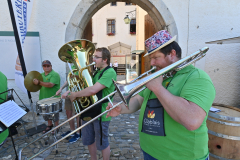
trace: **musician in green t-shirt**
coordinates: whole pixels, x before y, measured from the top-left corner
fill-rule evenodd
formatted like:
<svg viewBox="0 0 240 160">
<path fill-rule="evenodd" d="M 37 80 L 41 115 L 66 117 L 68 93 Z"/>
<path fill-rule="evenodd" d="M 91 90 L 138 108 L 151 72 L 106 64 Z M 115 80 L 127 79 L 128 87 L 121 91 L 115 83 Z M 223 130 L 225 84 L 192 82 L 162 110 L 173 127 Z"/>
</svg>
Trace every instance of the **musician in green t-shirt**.
<svg viewBox="0 0 240 160">
<path fill-rule="evenodd" d="M 144 159 L 155 160 L 207 160 L 209 155 L 208 146 L 208 130 L 206 124 L 208 113 L 215 97 L 215 89 L 209 76 L 203 71 L 191 65 L 190 65 L 164 79 L 161 75 L 145 84 L 147 88 L 137 95 L 131 98 L 129 105 L 129 110 L 123 105 L 117 107 L 109 112 L 107 116 L 116 116 L 120 114 L 126 114 L 133 113 L 140 109 L 139 120 L 139 128 L 140 146 L 143 152 Z M 158 32 L 144 42 L 148 53 L 144 56 L 149 56 L 152 67 L 155 66 L 157 71 L 174 63 L 181 59 L 181 49 L 177 42 L 175 42 L 176 36 L 172 37 L 167 31 L 163 30 Z M 109 104 L 107 108 L 108 109 L 112 108 L 111 104 Z"/>
<path fill-rule="evenodd" d="M 52 66 L 50 61 L 48 60 L 46 60 L 42 62 L 42 65 L 44 72 L 42 73 L 41 74 L 43 78 L 43 81 L 39 81 L 38 79 L 34 79 L 33 82 L 36 85 L 40 85 L 42 86 L 40 90 L 39 96 L 39 100 L 46 99 L 44 98 L 49 98 L 55 95 L 56 93 L 60 88 L 60 78 L 59 74 L 52 69 Z M 53 115 L 55 116 L 49 115 L 44 115 L 43 117 L 45 121 L 48 121 L 48 125 L 44 132 L 42 133 L 45 133 L 50 130 L 51 130 L 53 126 L 52 121 L 53 120 L 56 127 L 59 123 L 59 113 L 57 113 Z"/>
<path fill-rule="evenodd" d="M 0 93 L 7 91 L 7 78 L 0 70 Z M 7 137 L 8 137 L 9 133 L 8 129 L 7 129 L 2 132 L 2 129 L 4 129 L 0 127 L 1 128 L 0 135 L 0 147 L 4 142 Z M 7 94 L 9 93 L 5 92 L 7 93 L 0 94 L 0 104 L 4 102 L 7 98 Z"/>
<path fill-rule="evenodd" d="M 66 98 L 67 95 L 72 101 L 79 97 L 86 97 L 91 96 L 96 94 L 99 100 L 100 100 L 107 95 L 113 92 L 115 89 L 112 79 L 116 80 L 117 75 L 113 68 L 109 67 L 110 63 L 111 54 L 107 48 L 104 47 L 96 49 L 94 55 L 93 60 L 96 64 L 96 68 L 99 69 L 94 73 L 93 80 L 93 86 L 88 87 L 80 91 L 76 92 L 72 92 L 68 91 L 63 94 L 61 98 Z M 101 118 L 96 120 L 82 128 L 82 144 L 88 146 L 89 152 L 91 156 L 91 159 L 97 159 L 97 150 L 101 150 L 104 159 L 110 159 L 110 146 L 108 140 L 108 131 L 111 118 L 106 118 L 106 115 L 103 115 Z M 102 101 L 81 115 L 82 125 L 88 123 L 86 117 L 94 118 L 93 114 L 97 112 L 100 114 L 105 111 L 108 103 L 104 101 Z M 71 94 L 68 96 L 69 92 Z"/>
</svg>

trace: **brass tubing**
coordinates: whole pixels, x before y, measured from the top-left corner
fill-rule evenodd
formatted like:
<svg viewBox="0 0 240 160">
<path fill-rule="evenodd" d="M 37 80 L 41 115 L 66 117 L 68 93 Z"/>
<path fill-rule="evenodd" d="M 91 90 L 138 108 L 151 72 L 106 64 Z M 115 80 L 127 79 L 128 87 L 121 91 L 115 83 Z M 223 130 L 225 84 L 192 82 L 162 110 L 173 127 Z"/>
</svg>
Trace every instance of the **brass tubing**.
<svg viewBox="0 0 240 160">
<path fill-rule="evenodd" d="M 66 123 L 70 121 L 78 116 L 79 116 L 83 113 L 87 111 L 94 106 L 99 103 L 111 96 L 117 92 L 118 91 L 115 91 L 111 93 L 105 97 L 98 101 L 94 104 L 93 104 L 87 108 L 85 109 L 81 112 L 73 116 L 61 124 L 60 124 L 49 131 L 41 136 L 30 143 L 28 144 L 20 150 L 19 155 L 21 155 L 22 150 L 26 148 L 28 146 L 40 139 L 53 131 L 57 129 Z M 61 139 L 61 140 L 68 137 L 69 136 L 73 133 L 74 133 L 77 131 L 73 132 L 70 133 L 66 136 Z M 39 153 L 37 154 L 33 157 L 30 158 L 33 158 L 39 154 L 41 153 Z M 54 144 L 55 146 L 55 143 L 57 144 L 59 141 L 57 141 L 57 143 L 55 142 Z"/>
<path fill-rule="evenodd" d="M 118 103 L 108 110 L 105 111 L 94 118 L 86 123 L 80 127 L 76 129 L 64 137 L 54 143 L 45 149 L 41 151 L 35 155 L 28 159 L 30 160 L 34 158 L 38 155 L 42 153 L 48 149 L 52 147 L 64 139 L 68 137 L 72 134 L 76 132 L 92 122 L 103 115 L 115 108 L 122 103 L 124 102 L 122 101 Z"/>
</svg>

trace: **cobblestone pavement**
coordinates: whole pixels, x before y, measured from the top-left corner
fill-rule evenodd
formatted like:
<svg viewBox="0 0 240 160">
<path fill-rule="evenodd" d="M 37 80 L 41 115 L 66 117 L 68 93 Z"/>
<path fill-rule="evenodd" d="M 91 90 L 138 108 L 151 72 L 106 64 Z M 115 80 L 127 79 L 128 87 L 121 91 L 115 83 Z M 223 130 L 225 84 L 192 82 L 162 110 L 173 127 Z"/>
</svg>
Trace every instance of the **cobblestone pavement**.
<svg viewBox="0 0 240 160">
<path fill-rule="evenodd" d="M 111 160 L 123 160 L 125 159 L 138 160 L 144 159 L 139 145 L 138 122 L 139 111 L 130 115 L 121 115 L 117 117 L 113 117 L 110 124 L 109 131 L 109 139 L 111 151 Z M 35 160 L 44 160 L 57 159 L 59 160 L 64 159 L 83 160 L 87 160 L 91 159 L 88 151 L 87 146 L 83 146 L 81 138 L 76 142 L 72 144 L 69 144 L 67 139 L 66 139 L 58 143 L 57 148 L 53 147 L 47 150 L 34 159 Z M 42 139 L 30 145 L 30 146 L 23 150 L 22 155 L 22 159 L 30 158 L 33 155 L 43 149 L 44 149 L 54 142 L 54 137 L 50 134 L 49 136 L 46 136 Z M 36 134 L 27 138 L 23 126 L 18 128 L 18 134 L 13 136 L 17 152 L 23 147 L 27 144 L 31 142 L 35 139 L 42 135 L 42 133 Z M 6 160 L 15 159 L 15 155 L 11 140 L 9 137 L 0 149 L 0 160 Z M 24 126 L 28 129 L 34 127 L 32 113 L 28 112 L 22 119 L 27 122 Z M 70 129 L 68 123 L 65 123 L 57 134 L 57 138 L 60 139 L 61 138 L 61 134 Z M 60 113 L 60 124 L 66 120 L 66 115 L 64 111 Z M 44 123 L 42 116 L 36 116 L 36 120 L 38 125 Z M 124 80 L 126 76 L 118 75 L 118 81 Z M 121 101 L 117 93 L 114 97 L 114 101 Z M 101 152 L 98 151 L 98 159 L 102 159 Z"/>
</svg>

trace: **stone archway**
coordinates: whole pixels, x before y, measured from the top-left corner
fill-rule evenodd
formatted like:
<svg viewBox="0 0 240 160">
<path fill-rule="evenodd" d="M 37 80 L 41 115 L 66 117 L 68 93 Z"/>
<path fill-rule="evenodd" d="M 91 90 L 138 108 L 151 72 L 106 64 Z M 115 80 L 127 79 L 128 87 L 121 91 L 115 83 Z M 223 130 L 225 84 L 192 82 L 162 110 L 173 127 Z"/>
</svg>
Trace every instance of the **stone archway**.
<svg viewBox="0 0 240 160">
<path fill-rule="evenodd" d="M 116 2 L 116 0 L 91 0 L 87 1 L 85 0 L 81 0 L 75 9 L 71 18 L 67 26 L 65 36 L 65 42 L 72 41 L 70 40 L 76 39 L 80 39 L 87 24 L 94 14 L 100 9 L 104 6 L 111 2 Z M 151 17 L 154 21 L 158 29 L 159 30 L 163 28 L 167 29 L 172 35 L 177 35 L 178 33 L 175 21 L 171 13 L 168 9 L 167 7 L 162 0 L 153 0 L 151 3 L 150 0 L 118 0 L 121 2 L 129 2 L 137 4 L 139 6 L 145 10 Z"/>
</svg>

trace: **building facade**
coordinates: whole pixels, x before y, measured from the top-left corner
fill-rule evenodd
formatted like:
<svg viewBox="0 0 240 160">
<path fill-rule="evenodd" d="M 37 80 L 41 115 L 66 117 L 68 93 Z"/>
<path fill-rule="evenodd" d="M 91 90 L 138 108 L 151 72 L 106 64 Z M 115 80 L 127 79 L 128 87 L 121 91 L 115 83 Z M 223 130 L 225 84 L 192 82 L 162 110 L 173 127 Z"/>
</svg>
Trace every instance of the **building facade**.
<svg viewBox="0 0 240 160">
<path fill-rule="evenodd" d="M 239 25 L 240 13 L 240 4 L 238 0 L 227 1 L 223 0 L 204 0 L 198 1 L 184 0 L 180 1 L 172 0 L 128 0 L 129 3 L 135 3 L 148 13 L 155 23 L 158 30 L 163 28 L 168 30 L 173 35 L 177 35 L 177 40 L 181 47 L 183 53 L 182 58 L 206 46 L 210 48 L 205 58 L 195 63 L 196 67 L 203 69 L 208 73 L 212 80 L 216 89 L 216 97 L 214 102 L 226 104 L 227 105 L 238 106 L 240 102 L 239 98 L 240 94 L 240 84 L 239 72 L 240 64 L 239 43 L 222 45 L 212 44 L 205 45 L 206 42 L 234 37 L 238 37 L 240 34 Z M 71 2 L 60 0 L 53 0 L 49 1 L 34 1 L 33 8 L 28 31 L 38 31 L 40 35 L 41 56 L 42 60 L 48 59 L 52 61 L 53 69 L 61 75 L 61 85 L 66 79 L 66 64 L 58 58 L 58 51 L 61 46 L 67 42 L 72 40 L 81 38 L 86 25 L 100 9 L 112 2 L 117 2 L 114 0 L 71 0 Z M 0 31 L 13 31 L 12 27 L 7 1 L 1 0 L 0 15 Z M 120 41 L 125 44 L 129 44 L 123 41 L 126 38 L 118 39 L 112 35 L 110 42 L 107 44 L 102 44 L 102 46 L 111 45 Z M 17 88 L 13 79 L 9 79 L 9 88 Z M 121 15 L 121 20 L 116 20 L 116 25 L 122 21 L 125 15 Z M 20 94 L 22 98 L 27 100 L 27 95 Z M 110 13 L 109 18 L 117 18 Z M 117 37 L 120 30 L 116 28 Z M 104 37 L 107 29 L 104 26 Z M 126 34 L 130 28 L 126 26 Z M 100 41 L 96 47 L 101 47 Z M 10 66 L 0 66 L 0 68 L 5 67 L 12 67 Z M 102 23 L 106 25 L 106 19 Z M 2 54 L 8 54 L 5 50 Z M 95 36 L 95 30 L 92 35 Z M 98 39 L 101 38 L 99 34 Z M 123 12 L 132 10 L 130 9 Z M 132 37 L 132 35 L 127 36 Z"/>
<path fill-rule="evenodd" d="M 117 60 L 119 64 L 125 64 L 125 55 L 131 53 L 131 50 L 135 50 L 136 48 L 136 6 L 134 3 L 122 2 L 111 2 L 106 5 L 96 12 L 92 18 L 92 24 L 93 33 L 92 40 L 94 44 L 98 47 L 106 47 L 110 50 L 112 58 L 111 61 L 113 63 Z M 125 18 L 127 14 L 131 20 L 130 24 L 125 24 L 124 22 L 124 18 Z"/>
</svg>

